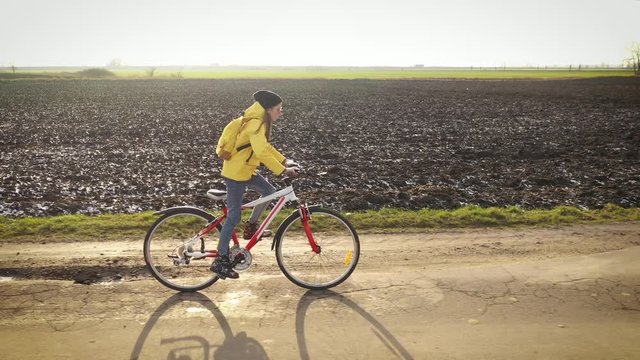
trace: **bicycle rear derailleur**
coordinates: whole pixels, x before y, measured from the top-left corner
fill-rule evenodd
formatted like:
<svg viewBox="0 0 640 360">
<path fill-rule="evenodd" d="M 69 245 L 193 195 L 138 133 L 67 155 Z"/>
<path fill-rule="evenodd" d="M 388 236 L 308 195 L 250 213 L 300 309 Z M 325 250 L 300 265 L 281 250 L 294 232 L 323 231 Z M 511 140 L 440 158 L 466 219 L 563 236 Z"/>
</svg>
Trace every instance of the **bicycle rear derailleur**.
<svg viewBox="0 0 640 360">
<path fill-rule="evenodd" d="M 191 259 L 187 254 L 189 252 L 193 252 L 193 247 L 190 245 L 183 244 L 174 250 L 175 255 L 169 255 L 170 258 L 173 258 L 173 264 L 176 266 L 182 266 L 187 265 L 189 264 Z"/>
</svg>

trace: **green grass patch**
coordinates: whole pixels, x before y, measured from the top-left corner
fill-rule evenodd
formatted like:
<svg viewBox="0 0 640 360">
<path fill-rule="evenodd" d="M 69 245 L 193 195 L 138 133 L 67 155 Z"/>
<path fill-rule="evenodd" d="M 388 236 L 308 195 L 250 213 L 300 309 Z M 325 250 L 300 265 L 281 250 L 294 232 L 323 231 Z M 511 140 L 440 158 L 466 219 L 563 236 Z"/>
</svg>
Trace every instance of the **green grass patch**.
<svg viewBox="0 0 640 360">
<path fill-rule="evenodd" d="M 23 240 L 38 241 L 42 240 L 59 241 L 93 240 L 138 239 L 154 221 L 156 217 L 152 212 L 145 212 L 134 214 L 108 214 L 96 216 L 78 215 L 66 215 L 51 217 L 36 217 L 12 218 L 0 217 L 0 241 L 15 240 Z"/>
<path fill-rule="evenodd" d="M 562 206 L 551 209 L 541 209 L 525 210 L 518 207 L 496 208 L 482 208 L 475 206 L 469 206 L 453 210 L 424 209 L 416 210 L 386 209 L 344 213 L 359 232 L 395 232 L 418 231 L 422 229 L 445 230 L 455 228 L 496 227 L 555 225 L 600 222 L 623 221 L 640 221 L 640 208 L 624 208 L 614 205 L 608 205 L 601 209 L 584 209 L 567 206 Z M 0 217 L 0 241 L 7 242 L 26 241 L 30 242 L 47 241 L 77 241 L 142 240 L 148 229 L 158 217 L 151 212 L 143 212 L 135 214 L 108 214 L 96 216 L 78 215 L 66 215 L 51 217 L 36 217 L 14 218 Z M 293 210 L 280 212 L 271 227 L 273 231 Z M 248 218 L 249 213 L 245 212 L 243 222 Z"/>
<path fill-rule="evenodd" d="M 483 208 L 475 206 L 468 206 L 453 210 L 424 209 L 415 211 L 391 209 L 350 213 L 348 217 L 358 229 L 380 231 L 403 231 L 403 229 L 438 229 L 484 227 L 530 226 L 570 224 L 593 222 L 620 221 L 635 221 L 640 220 L 640 208 L 624 208 L 614 205 L 608 205 L 601 209 L 584 209 L 568 206 L 562 206 L 551 209 L 539 209 L 525 210 L 518 207 L 496 208 Z"/>
</svg>

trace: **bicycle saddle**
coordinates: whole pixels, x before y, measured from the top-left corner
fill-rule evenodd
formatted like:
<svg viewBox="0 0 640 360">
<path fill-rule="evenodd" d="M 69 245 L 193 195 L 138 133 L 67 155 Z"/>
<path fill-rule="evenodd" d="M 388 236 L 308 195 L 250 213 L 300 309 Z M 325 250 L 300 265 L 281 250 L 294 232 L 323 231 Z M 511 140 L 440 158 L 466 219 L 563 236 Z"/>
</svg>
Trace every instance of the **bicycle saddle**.
<svg viewBox="0 0 640 360">
<path fill-rule="evenodd" d="M 214 200 L 225 200 L 227 196 L 227 191 L 214 189 L 211 189 L 206 192 L 207 197 L 208 197 Z"/>
</svg>

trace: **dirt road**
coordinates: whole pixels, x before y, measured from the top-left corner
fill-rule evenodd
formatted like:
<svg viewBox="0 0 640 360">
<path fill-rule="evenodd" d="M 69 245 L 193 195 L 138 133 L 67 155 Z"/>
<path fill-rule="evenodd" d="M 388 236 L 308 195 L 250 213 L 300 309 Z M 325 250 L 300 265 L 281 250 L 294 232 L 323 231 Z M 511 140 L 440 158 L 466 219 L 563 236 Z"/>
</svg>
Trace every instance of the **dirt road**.
<svg viewBox="0 0 640 360">
<path fill-rule="evenodd" d="M 279 271 L 265 243 L 255 247 L 254 266 L 237 281 L 221 281 L 198 294 L 176 294 L 150 278 L 142 266 L 141 241 L 112 243 L 0 244 L 0 353 L 3 359 L 326 359 L 330 358 L 383 359 L 635 359 L 640 353 L 640 222 L 536 229 L 485 229 L 392 235 L 362 234 L 362 262 L 349 280 L 331 291 L 308 292 L 290 283 Z"/>
</svg>

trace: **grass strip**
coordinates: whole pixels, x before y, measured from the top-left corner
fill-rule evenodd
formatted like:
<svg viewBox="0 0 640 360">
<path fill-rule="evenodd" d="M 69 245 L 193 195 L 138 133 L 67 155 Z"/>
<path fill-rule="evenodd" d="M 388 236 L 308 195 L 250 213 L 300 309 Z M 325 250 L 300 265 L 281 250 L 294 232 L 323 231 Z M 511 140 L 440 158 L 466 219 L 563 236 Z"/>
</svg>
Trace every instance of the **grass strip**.
<svg viewBox="0 0 640 360">
<path fill-rule="evenodd" d="M 515 206 L 503 208 L 483 208 L 475 206 L 468 206 L 453 210 L 447 210 L 425 209 L 414 211 L 391 209 L 353 213 L 348 216 L 358 229 L 377 230 L 393 229 L 398 232 L 405 228 L 416 229 L 435 229 L 458 228 L 526 226 L 571 224 L 595 222 L 633 221 L 640 220 L 640 208 L 624 208 L 614 205 L 608 205 L 600 209 L 585 209 L 569 206 L 561 206 L 551 209 L 536 209 L 526 210 Z"/>
<path fill-rule="evenodd" d="M 517 207 L 495 208 L 483 208 L 475 206 L 468 206 L 453 210 L 424 209 L 420 210 L 385 209 L 343 213 L 352 223 L 359 232 L 383 232 L 388 233 L 414 231 L 422 229 L 430 229 L 441 230 L 455 228 L 533 226 L 541 226 L 601 222 L 640 221 L 640 208 L 624 208 L 614 205 L 608 205 L 600 209 L 585 209 L 569 206 L 561 206 L 551 209 L 536 209 L 528 210 Z M 30 242 L 136 240 L 142 241 L 148 229 L 158 217 L 151 212 L 142 212 L 134 214 L 107 214 L 95 216 L 83 215 L 65 215 L 50 217 L 32 217 L 16 218 L 0 217 L 0 242 L 16 242 L 23 241 Z M 277 226 L 290 212 L 284 211 L 275 219 L 271 228 L 275 230 Z M 246 212 L 243 221 L 250 215 Z"/>
</svg>

